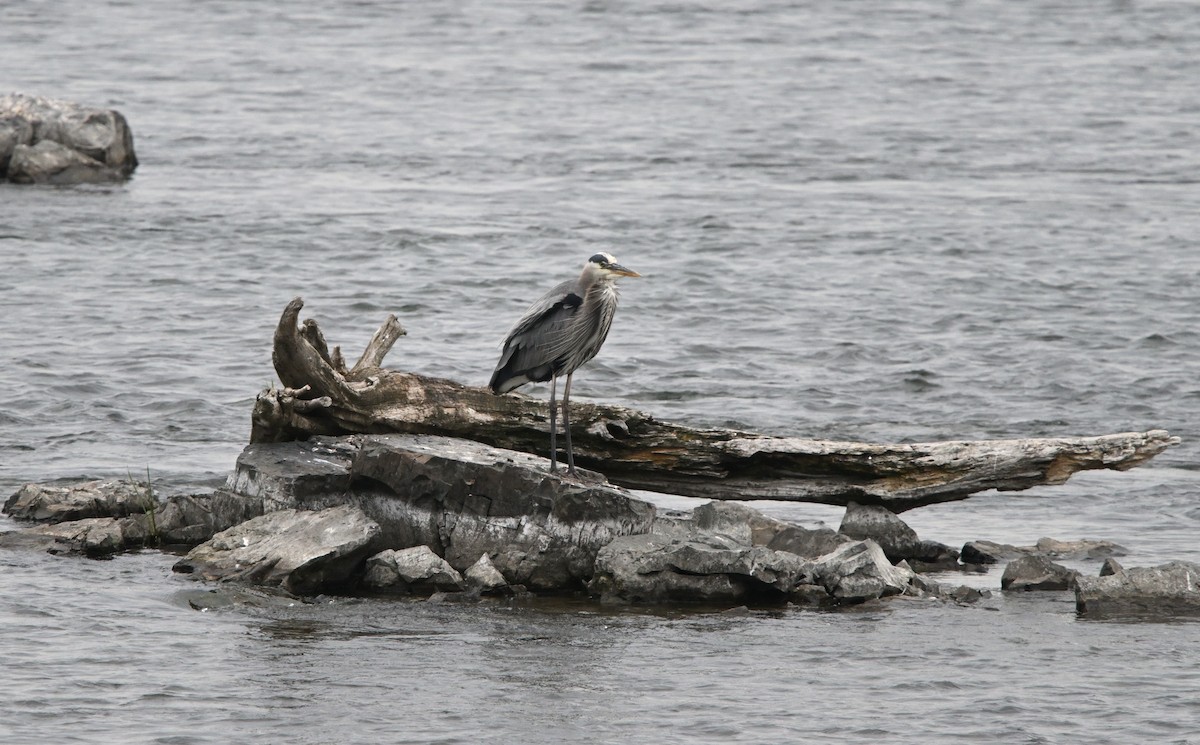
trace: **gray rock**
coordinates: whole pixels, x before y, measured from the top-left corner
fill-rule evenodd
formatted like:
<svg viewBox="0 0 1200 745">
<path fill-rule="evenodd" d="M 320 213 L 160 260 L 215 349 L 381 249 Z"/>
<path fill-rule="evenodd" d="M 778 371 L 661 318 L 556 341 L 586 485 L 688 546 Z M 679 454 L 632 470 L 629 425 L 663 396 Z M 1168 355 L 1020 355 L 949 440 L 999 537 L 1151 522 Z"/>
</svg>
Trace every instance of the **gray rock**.
<svg viewBox="0 0 1200 745">
<path fill-rule="evenodd" d="M 840 546 L 856 542 L 852 539 L 828 528 L 811 529 L 796 525 L 788 525 L 775 534 L 767 545 L 771 549 L 795 554 L 805 558 L 814 559 L 837 550 Z"/>
<path fill-rule="evenodd" d="M 991 564 L 1014 560 L 1023 556 L 1043 556 L 1053 559 L 1091 559 L 1126 555 L 1126 549 L 1110 541 L 1084 539 L 1076 541 L 1061 541 L 1050 538 L 1040 538 L 1034 546 L 1017 546 L 983 540 L 967 542 L 963 547 L 960 556 L 961 561 L 966 564 Z"/>
<path fill-rule="evenodd" d="M 873 541 L 868 539 L 842 545 L 829 554 L 816 560 L 813 572 L 816 583 L 824 586 L 830 595 L 844 602 L 857 602 L 905 593 L 913 577 L 913 573 L 909 570 L 894 566 L 890 563 L 880 547 Z"/>
<path fill-rule="evenodd" d="M 7 170 L 8 180 L 18 184 L 40 184 L 63 185 L 90 183 L 103 183 L 121 180 L 123 176 L 98 161 L 57 142 L 42 140 L 31 146 L 18 145 L 14 148 Z"/>
<path fill-rule="evenodd" d="M 913 573 L 890 565 L 878 545 L 870 541 L 841 544 L 832 552 L 815 560 L 759 545 L 751 547 L 723 534 L 699 533 L 686 540 L 659 534 L 627 536 L 615 540 L 599 552 L 591 591 L 608 601 L 645 602 L 693 600 L 731 602 L 735 601 L 782 602 L 786 600 L 806 604 L 825 601 L 853 603 L 906 591 Z M 814 591 L 822 587 L 823 594 Z"/>
<path fill-rule="evenodd" d="M 174 566 L 175 571 L 194 574 L 202 579 L 238 581 L 280 587 L 295 594 L 304 595 L 344 586 L 357 566 L 373 552 L 374 542 L 380 533 L 380 527 L 354 506 L 343 505 L 319 511 L 280 510 L 250 520 L 220 533 L 191 551 Z"/>
<path fill-rule="evenodd" d="M 86 482 L 67 486 L 26 485 L 8 500 L 12 515 L 24 518 L 62 521 L 0 535 L 0 547 L 42 550 L 56 554 L 82 554 L 97 557 L 150 545 L 196 545 L 237 524 L 262 514 L 262 501 L 220 490 L 210 494 L 173 496 L 162 502 L 153 501 L 154 509 L 145 509 L 145 493 L 129 482 Z M 80 515 L 96 515 L 79 519 L 69 519 Z"/>
<path fill-rule="evenodd" d="M 26 119 L 10 114 L 0 114 L 0 178 L 5 176 L 15 147 L 19 145 L 28 146 L 33 142 L 33 127 Z"/>
<path fill-rule="evenodd" d="M 887 508 L 876 505 L 863 505 L 851 502 L 847 508 L 838 532 L 855 540 L 872 539 L 882 548 L 889 561 L 896 562 L 903 560 L 917 561 L 927 564 L 954 564 L 958 558 L 958 552 L 948 546 L 935 542 L 921 540 L 915 531 Z"/>
<path fill-rule="evenodd" d="M 362 581 L 365 586 L 375 589 L 388 589 L 408 592 L 459 591 L 466 587 L 463 576 L 425 545 L 401 550 L 388 549 L 372 556 L 367 561 L 367 568 Z"/>
<path fill-rule="evenodd" d="M 589 586 L 590 591 L 606 602 L 643 602 L 688 601 L 725 602 L 740 601 L 748 595 L 750 578 L 743 573 L 752 561 L 746 554 L 756 549 L 746 546 L 736 549 L 697 542 L 683 541 L 657 534 L 645 534 L 617 538 L 602 549 L 597 556 L 595 576 Z M 693 569 L 704 565 L 709 571 L 699 573 L 678 569 L 675 562 Z M 719 566 L 718 552 L 731 566 Z"/>
<path fill-rule="evenodd" d="M 1125 571 L 1121 564 L 1112 558 L 1108 558 L 1103 563 L 1098 575 L 1102 577 L 1115 575 L 1123 573 Z"/>
<path fill-rule="evenodd" d="M 244 449 L 229 484 L 243 493 L 261 497 L 272 506 L 317 509 L 338 504 L 355 504 L 381 526 L 381 546 L 395 548 L 427 545 L 461 573 L 486 553 L 510 584 L 520 584 L 536 590 L 562 590 L 579 588 L 592 576 L 597 551 L 618 536 L 649 532 L 655 519 L 655 507 L 605 483 L 580 483 L 546 471 L 543 459 L 458 439 L 416 435 L 382 435 L 335 438 L 317 437 L 301 443 L 259 444 Z"/>
<path fill-rule="evenodd" d="M 85 518 L 85 519 L 40 525 L 28 529 L 0 534 L 0 546 L 5 548 L 42 550 L 54 554 L 82 554 L 94 557 L 104 557 L 126 549 L 127 545 L 120 520 L 113 518 Z"/>
<path fill-rule="evenodd" d="M 89 183 L 126 179 L 137 166 L 132 134 L 124 117 L 117 111 L 83 106 L 79 104 L 20 94 L 0 96 L 0 161 L 9 180 L 18 183 L 52 183 L 56 184 Z"/>
<path fill-rule="evenodd" d="M 1006 590 L 1065 590 L 1070 588 L 1075 580 L 1079 576 L 1079 572 L 1062 566 L 1043 556 L 1034 555 L 1018 558 L 1006 566 L 1001 579 L 1001 589 Z"/>
<path fill-rule="evenodd" d="M 16 519 L 44 522 L 60 522 L 99 517 L 119 517 L 142 512 L 157 507 L 157 502 L 144 485 L 126 481 L 90 481 L 62 486 L 31 483 L 25 485 L 8 499 L 3 506 L 3 512 Z"/>
<path fill-rule="evenodd" d="M 1183 615 L 1192 616 L 1200 614 L 1200 564 L 1182 561 L 1174 561 L 1154 567 L 1131 567 L 1107 576 L 1095 577 L 1079 576 L 1075 586 L 1077 612 L 1090 617 L 1107 617 L 1166 618 Z"/>
<path fill-rule="evenodd" d="M 508 582 L 495 566 L 487 554 L 482 554 L 479 559 L 465 571 L 465 579 L 468 586 L 484 594 L 509 591 Z"/>
</svg>

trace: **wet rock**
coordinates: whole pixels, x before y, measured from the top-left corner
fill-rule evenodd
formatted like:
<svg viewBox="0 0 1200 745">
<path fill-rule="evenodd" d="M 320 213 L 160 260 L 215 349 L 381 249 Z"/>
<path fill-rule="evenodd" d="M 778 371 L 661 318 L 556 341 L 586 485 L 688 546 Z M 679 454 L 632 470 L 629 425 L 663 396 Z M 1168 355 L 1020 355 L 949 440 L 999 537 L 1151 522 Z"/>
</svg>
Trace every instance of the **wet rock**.
<svg viewBox="0 0 1200 745">
<path fill-rule="evenodd" d="M 383 589 L 406 592 L 451 592 L 464 590 L 466 584 L 461 574 L 425 545 L 401 550 L 388 549 L 372 556 L 367 561 L 367 569 L 362 581 L 365 586 L 378 590 Z"/>
<path fill-rule="evenodd" d="M 1077 612 L 1091 617 L 1127 616 L 1141 618 L 1166 618 L 1182 615 L 1194 616 L 1200 613 L 1200 564 L 1182 561 L 1174 561 L 1154 567 L 1131 567 L 1106 576 L 1095 577 L 1079 576 L 1075 586 Z"/>
<path fill-rule="evenodd" d="M 649 532 L 655 520 L 655 507 L 603 482 L 597 474 L 584 483 L 546 472 L 544 459 L 463 440 L 417 435 L 368 435 L 338 438 L 316 437 L 302 443 L 256 444 L 245 449 L 229 484 L 243 493 L 259 496 L 273 506 L 316 509 L 338 504 L 355 504 L 381 526 L 381 546 L 398 549 L 426 545 L 461 573 L 487 553 L 507 581 L 537 590 L 577 589 L 592 576 L 597 551 L 617 536 Z"/>
<path fill-rule="evenodd" d="M 597 556 L 595 575 L 588 589 L 605 602 L 621 601 L 626 602 L 698 601 L 719 602 L 740 601 L 751 593 L 752 576 L 748 574 L 755 559 L 777 553 L 761 547 L 742 546 L 711 536 L 685 541 L 657 534 L 644 534 L 617 538 L 602 549 Z M 780 581 L 776 567 L 767 570 L 772 581 Z M 767 585 L 761 583 L 764 593 Z"/>
<path fill-rule="evenodd" d="M 4 548 L 41 550 L 54 554 L 83 554 L 94 557 L 108 556 L 123 550 L 127 547 L 120 520 L 112 518 L 85 518 L 85 519 L 40 525 L 28 529 L 0 534 L 0 547 Z"/>
<path fill-rule="evenodd" d="M 504 592 L 510 590 L 507 581 L 495 566 L 487 554 L 482 554 L 479 559 L 465 571 L 464 577 L 468 586 L 484 594 Z"/>
<path fill-rule="evenodd" d="M 845 602 L 859 602 L 904 593 L 913 577 L 912 571 L 892 565 L 878 544 L 869 539 L 842 545 L 829 554 L 816 560 L 813 573 L 816 583 L 824 586 L 830 595 Z"/>
<path fill-rule="evenodd" d="M 772 550 L 785 551 L 806 558 L 814 559 L 828 554 L 845 544 L 854 543 L 853 539 L 827 528 L 812 529 L 797 525 L 787 525 L 776 533 L 766 545 Z"/>
<path fill-rule="evenodd" d="M 118 181 L 127 178 L 137 166 L 132 134 L 124 117 L 115 110 L 88 107 L 74 103 L 20 94 L 0 96 L 0 164 L 4 167 L 0 174 L 15 183 L 36 183 L 67 184 Z"/>
<path fill-rule="evenodd" d="M 146 543 L 157 545 L 171 545 L 194 546 L 209 540 L 217 534 L 264 513 L 262 500 L 223 490 L 205 494 L 171 496 L 152 514 L 148 513 L 132 516 L 129 520 L 139 525 L 147 537 Z"/>
<path fill-rule="evenodd" d="M 965 585 L 961 585 L 945 592 L 945 597 L 954 602 L 963 605 L 973 604 L 978 602 L 983 599 L 991 597 L 992 593 L 987 590 L 982 590 Z"/>
<path fill-rule="evenodd" d="M 262 514 L 262 501 L 220 490 L 209 494 L 172 496 L 162 503 L 150 499 L 141 486 L 127 482 L 85 482 L 68 486 L 26 485 L 9 500 L 13 515 L 26 518 L 62 521 L 0 535 L 0 547 L 42 550 L 56 554 L 82 554 L 98 557 L 146 546 L 180 545 L 194 546 L 239 523 Z M 97 515 L 80 519 L 63 519 L 76 515 Z"/>
<path fill-rule="evenodd" d="M 957 564 L 958 552 L 946 545 L 931 541 L 922 541 L 913 529 L 887 508 L 876 505 L 861 505 L 851 501 L 847 508 L 838 532 L 855 540 L 872 539 L 882 548 L 889 561 L 895 562 L 907 560 L 937 567 Z"/>
<path fill-rule="evenodd" d="M 5 178 L 14 149 L 19 145 L 28 146 L 33 142 L 33 127 L 26 119 L 9 114 L 0 114 L 0 178 Z"/>
<path fill-rule="evenodd" d="M 5 502 L 2 511 L 15 519 L 43 522 L 61 522 L 100 517 L 120 517 L 131 514 L 140 513 L 157 506 L 157 501 L 144 485 L 128 481 L 90 481 L 60 486 L 32 483 L 24 485 Z"/>
<path fill-rule="evenodd" d="M 345 585 L 353 572 L 373 550 L 374 540 L 379 536 L 380 528 L 356 507 L 344 505 L 318 511 L 280 510 L 250 520 L 220 533 L 194 549 L 174 566 L 175 571 L 194 574 L 207 580 L 226 580 L 281 587 L 291 593 L 305 595 Z"/>
<path fill-rule="evenodd" d="M 1079 573 L 1055 563 L 1043 556 L 1024 556 L 1010 563 L 1006 566 L 1001 579 L 1001 589 L 1006 590 L 1065 590 L 1071 587 Z"/>
<path fill-rule="evenodd" d="M 983 540 L 967 542 L 962 548 L 960 559 L 965 564 L 991 564 L 1014 560 L 1023 556 L 1043 556 L 1053 559 L 1091 559 L 1126 555 L 1126 549 L 1110 541 L 1085 539 L 1076 541 L 1062 541 L 1050 538 L 1040 538 L 1034 546 L 1017 546 Z"/>
<path fill-rule="evenodd" d="M 1112 558 L 1108 558 L 1103 563 L 1099 572 L 1100 577 L 1116 575 L 1124 572 L 1122 565 Z"/>
</svg>

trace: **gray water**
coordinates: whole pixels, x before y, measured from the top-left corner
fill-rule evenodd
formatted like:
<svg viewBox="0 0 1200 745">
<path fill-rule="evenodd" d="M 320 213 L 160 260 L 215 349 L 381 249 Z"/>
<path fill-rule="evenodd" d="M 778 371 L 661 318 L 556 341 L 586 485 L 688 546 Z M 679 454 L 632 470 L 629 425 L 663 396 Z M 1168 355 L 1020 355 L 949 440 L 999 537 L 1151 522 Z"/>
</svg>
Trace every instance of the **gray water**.
<svg viewBox="0 0 1200 745">
<path fill-rule="evenodd" d="M 1168 428 L 1184 443 L 1134 472 L 1081 474 L 1064 486 L 986 495 L 905 515 L 923 537 L 943 541 L 1102 538 L 1127 546 L 1126 566 L 1200 559 L 1197 452 L 1200 435 L 1200 129 L 1200 9 L 1189 3 L 408 2 L 60 2 L 0 3 L 0 88 L 119 108 L 130 119 L 142 165 L 128 185 L 84 188 L 0 188 L 0 494 L 28 481 L 151 474 L 161 494 L 219 485 L 247 438 L 252 396 L 272 381 L 270 335 L 286 301 L 300 294 L 331 340 L 355 356 L 389 312 L 408 327 L 388 365 L 483 385 L 504 333 L 530 300 L 604 249 L 646 276 L 623 283 L 622 306 L 602 355 L 575 378 L 574 396 L 630 405 L 676 421 L 813 437 L 882 441 L 1071 435 Z M 468 606 L 337 598 L 309 604 L 221 606 L 204 586 L 169 571 L 175 557 L 149 551 L 104 562 L 0 552 L 0 743 L 123 743 L 1200 742 L 1198 625 L 1079 620 L 1069 594 L 999 595 L 970 608 L 903 600 L 845 613 L 626 611 L 573 602 Z M 835 508 L 763 503 L 761 508 L 791 520 L 837 525 Z M 941 580 L 998 588 L 998 572 Z"/>
</svg>

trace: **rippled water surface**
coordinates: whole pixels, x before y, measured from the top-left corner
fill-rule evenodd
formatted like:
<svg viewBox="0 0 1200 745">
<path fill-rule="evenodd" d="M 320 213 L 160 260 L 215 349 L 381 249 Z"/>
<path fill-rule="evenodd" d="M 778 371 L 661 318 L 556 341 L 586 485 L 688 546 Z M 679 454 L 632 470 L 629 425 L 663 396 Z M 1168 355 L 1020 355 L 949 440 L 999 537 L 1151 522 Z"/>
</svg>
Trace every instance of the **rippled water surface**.
<svg viewBox="0 0 1200 745">
<path fill-rule="evenodd" d="M 908 513 L 922 537 L 945 541 L 1105 538 L 1127 546 L 1126 566 L 1200 557 L 1196 442 L 1200 433 L 1200 85 L 1200 11 L 1188 3 L 691 3 L 31 2 L 0 4 L 0 88 L 118 108 L 130 119 L 141 164 L 132 182 L 112 188 L 0 188 L 0 492 L 27 481 L 150 473 L 165 492 L 219 484 L 247 438 L 252 396 L 273 379 L 269 337 L 285 302 L 300 294 L 331 340 L 355 355 L 389 312 L 409 328 L 387 364 L 482 385 L 490 373 L 501 337 L 529 300 L 604 249 L 646 276 L 623 284 L 622 306 L 604 352 L 575 379 L 574 396 L 623 403 L 678 421 L 808 436 L 882 441 L 1093 434 L 1166 427 L 1184 443 L 1134 472 L 1083 474 L 1064 486 L 980 497 Z M 173 557 L 150 552 L 99 562 L 0 552 L 0 654 L 4 657 L 0 741 L 216 743 L 485 742 L 1200 742 L 1195 623 L 1097 623 L 1076 619 L 1069 594 L 995 597 L 972 609 L 902 601 L 851 612 L 624 613 L 587 605 L 465 606 L 371 600 L 220 606 L 203 586 L 170 573 Z M 837 525 L 838 509 L 768 503 L 773 515 Z M 997 587 L 997 573 L 949 580 Z"/>
</svg>

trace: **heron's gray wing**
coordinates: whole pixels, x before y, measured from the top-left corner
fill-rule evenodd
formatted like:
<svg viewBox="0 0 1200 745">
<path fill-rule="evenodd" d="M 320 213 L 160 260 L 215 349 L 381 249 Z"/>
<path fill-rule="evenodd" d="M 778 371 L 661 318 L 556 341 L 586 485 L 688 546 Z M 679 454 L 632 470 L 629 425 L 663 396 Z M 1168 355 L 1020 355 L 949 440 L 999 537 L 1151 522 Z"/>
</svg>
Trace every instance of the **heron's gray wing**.
<svg viewBox="0 0 1200 745">
<path fill-rule="evenodd" d="M 565 342 L 570 336 L 571 323 L 583 300 L 575 291 L 576 283 L 569 281 L 557 286 L 532 305 L 516 324 L 505 339 L 503 352 L 490 381 L 490 388 L 497 393 L 504 393 L 528 382 L 549 380 L 563 363 L 560 359 Z"/>
</svg>

